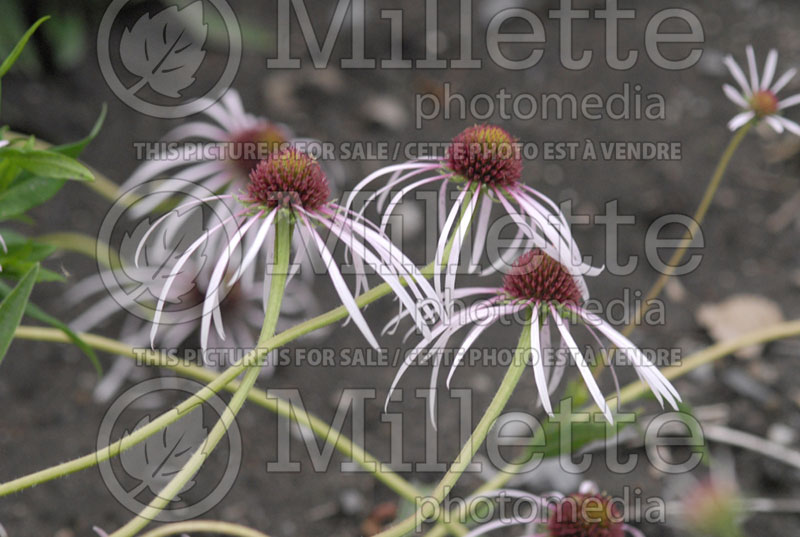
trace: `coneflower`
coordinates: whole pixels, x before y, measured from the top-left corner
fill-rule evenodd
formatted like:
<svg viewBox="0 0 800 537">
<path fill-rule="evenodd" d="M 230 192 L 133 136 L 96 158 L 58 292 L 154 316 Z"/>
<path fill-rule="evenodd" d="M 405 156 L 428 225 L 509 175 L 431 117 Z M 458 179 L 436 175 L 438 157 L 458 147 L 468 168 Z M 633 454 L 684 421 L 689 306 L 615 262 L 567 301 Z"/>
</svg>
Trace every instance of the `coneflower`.
<svg viewBox="0 0 800 537">
<path fill-rule="evenodd" d="M 599 336 L 604 336 L 616 349 L 615 356 L 626 356 L 641 380 L 647 383 L 663 407 L 665 401 L 675 408 L 680 398 L 676 390 L 663 375 L 633 343 L 597 315 L 581 307 L 582 295 L 577 278 L 549 252 L 542 249 L 534 249 L 524 253 L 514 262 L 501 288 L 484 287 L 460 290 L 458 298 L 486 297 L 458 311 L 449 319 L 443 320 L 432 328 L 429 335 L 424 337 L 408 356 L 397 373 L 387 396 L 387 403 L 400 378 L 415 360 L 434 357 L 430 385 L 434 395 L 442 359 L 442 352 L 455 333 L 468 326 L 475 325 L 467 334 L 456 353 L 447 378 L 448 389 L 453 375 L 470 347 L 486 329 L 504 317 L 525 318 L 530 325 L 530 347 L 532 368 L 540 400 L 547 414 L 553 415 L 549 394 L 554 391 L 563 375 L 566 363 L 551 364 L 549 375 L 545 369 L 546 356 L 552 349 L 551 325 L 555 325 L 561 344 L 577 367 L 594 401 L 611 423 L 613 417 L 589 366 L 574 339 L 567 321 L 582 323 L 600 347 L 604 347 Z M 429 399 L 431 419 L 435 421 L 435 396 Z"/>
<path fill-rule="evenodd" d="M 409 193 L 426 185 L 439 184 L 439 215 L 440 233 L 435 253 L 434 282 L 438 295 L 452 294 L 461 251 L 467 234 L 475 219 L 472 264 L 477 265 L 485 245 L 493 206 L 498 203 L 518 228 L 510 247 L 511 251 L 524 246 L 550 247 L 574 277 L 581 291 L 585 293 L 584 274 L 595 275 L 601 271 L 584 263 L 565 217 L 555 203 L 538 191 L 522 182 L 523 165 L 518 142 L 504 129 L 491 125 L 477 125 L 466 129 L 453 138 L 444 159 L 413 161 L 380 169 L 363 179 L 350 195 L 347 205 L 351 205 L 356 197 L 379 178 L 387 181 L 368 196 L 361 211 L 376 199 L 380 209 L 392 190 L 400 189 L 390 199 L 383 212 L 381 230 L 385 229 L 396 205 Z M 449 185 L 455 185 L 460 190 L 454 204 L 447 209 Z M 483 273 L 490 273 L 502 267 L 504 259 L 497 259 Z M 446 265 L 444 283 L 440 278 L 442 265 Z"/>
<path fill-rule="evenodd" d="M 753 47 L 748 44 L 746 51 L 749 74 L 749 80 L 731 54 L 725 58 L 724 63 L 738 84 L 739 90 L 728 84 L 722 86 L 727 97 L 743 110 L 731 119 L 727 125 L 733 132 L 753 120 L 763 120 L 778 133 L 788 130 L 800 137 L 800 124 L 781 116 L 782 111 L 800 103 L 800 93 L 781 100 L 776 96 L 792 79 L 797 71 L 793 68 L 788 70 L 773 83 L 776 72 L 778 53 L 773 48 L 767 55 L 763 73 L 759 76 Z"/>
<path fill-rule="evenodd" d="M 230 287 L 237 282 L 261 252 L 268 259 L 271 251 L 267 238 L 282 219 L 298 231 L 304 246 L 318 252 L 341 300 L 355 323 L 373 347 L 378 345 L 342 275 L 329 248 L 317 228 L 322 228 L 344 243 L 352 258 L 360 286 L 366 287 L 366 267 L 370 268 L 388 284 L 423 332 L 428 334 L 428 328 L 420 312 L 420 304 L 431 304 L 435 297 L 433 288 L 409 259 L 368 221 L 329 200 L 330 191 L 326 177 L 319 164 L 305 153 L 290 147 L 272 154 L 258 164 L 251 172 L 246 189 L 238 197 L 231 194 L 218 197 L 225 203 L 238 201 L 238 211 L 206 232 L 186 250 L 172 267 L 156 306 L 150 338 L 155 337 L 171 287 L 194 252 L 213 237 L 221 235 L 221 230 L 232 229 L 231 237 L 213 268 L 204 300 L 201 324 L 201 347 L 206 349 L 212 320 L 220 338 L 225 337 L 218 309 L 221 286 Z M 237 266 L 230 266 L 232 254 L 243 243 L 247 245 Z M 150 228 L 139 247 L 159 225 L 163 218 Z M 174 210 L 185 210 L 184 205 Z"/>
<path fill-rule="evenodd" d="M 507 489 L 484 493 L 484 497 L 506 496 L 524 500 L 536 508 L 528 517 L 512 517 L 489 522 L 478 527 L 469 532 L 466 537 L 480 537 L 498 529 L 521 525 L 532 528 L 533 533 L 529 537 L 624 537 L 628 535 L 632 537 L 645 537 L 642 532 L 626 523 L 617 503 L 608 495 L 599 491 L 595 483 L 588 481 L 581 484 L 579 492 L 564 496 L 556 492 L 546 496 L 538 496 L 521 490 Z"/>
<path fill-rule="evenodd" d="M 164 140 L 168 142 L 187 142 L 191 140 L 198 140 L 211 146 L 215 145 L 222 151 L 189 151 L 181 146 L 160 152 L 156 157 L 140 165 L 120 188 L 124 192 L 151 180 L 164 177 L 177 178 L 173 181 L 169 180 L 159 188 L 169 193 L 163 197 L 154 196 L 137 204 L 134 216 L 139 216 L 157 207 L 160 201 L 177 190 L 188 189 L 187 194 L 194 197 L 205 191 L 221 192 L 236 191 L 246 186 L 250 172 L 261 160 L 273 152 L 309 140 L 296 137 L 288 126 L 245 112 L 239 93 L 229 89 L 222 98 L 204 110 L 203 114 L 211 120 L 192 121 L 177 127 L 166 134 Z M 199 185 L 195 190 L 191 188 L 192 183 Z"/>
</svg>

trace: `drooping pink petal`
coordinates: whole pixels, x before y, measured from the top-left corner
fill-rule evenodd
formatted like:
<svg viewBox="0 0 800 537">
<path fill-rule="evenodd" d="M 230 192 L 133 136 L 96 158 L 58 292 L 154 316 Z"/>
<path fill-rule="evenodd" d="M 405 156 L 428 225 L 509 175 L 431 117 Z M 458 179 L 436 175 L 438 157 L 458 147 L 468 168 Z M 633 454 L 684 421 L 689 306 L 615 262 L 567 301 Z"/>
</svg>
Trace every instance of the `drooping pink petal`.
<svg viewBox="0 0 800 537">
<path fill-rule="evenodd" d="M 589 367 L 586 363 L 575 341 L 560 315 L 556 312 L 552 310 L 552 317 L 566 346 L 577 366 L 587 388 L 598 407 L 610 423 L 613 423 L 613 418 L 610 410 Z"/>
<path fill-rule="evenodd" d="M 328 269 L 329 274 L 336 290 L 345 307 L 356 325 L 368 341 L 372 347 L 378 350 L 379 346 L 360 310 L 348 288 L 331 253 L 327 248 L 323 240 L 311 225 L 306 217 L 302 214 L 302 224 L 300 227 L 301 231 L 309 234 L 315 242 L 324 263 Z"/>
<path fill-rule="evenodd" d="M 741 93 L 732 86 L 728 84 L 723 84 L 723 90 L 726 95 L 733 103 L 742 108 L 746 110 L 750 106 L 747 100 L 743 97 Z"/>
<path fill-rule="evenodd" d="M 263 210 L 255 215 L 250 217 L 236 229 L 234 235 L 224 249 L 219 259 L 214 267 L 208 286 L 203 306 L 201 325 L 201 348 L 206 350 L 207 346 L 210 325 L 212 318 L 210 314 L 213 312 L 218 316 L 219 296 L 219 290 L 227 268 L 229 260 L 247 232 L 254 224 L 258 222 L 263 214 Z M 220 327 L 221 321 L 217 325 L 220 338 L 224 340 L 224 333 Z"/>
<path fill-rule="evenodd" d="M 770 90 L 773 94 L 776 94 L 780 91 L 793 79 L 797 72 L 796 68 L 791 68 L 784 73 L 772 87 Z"/>
<path fill-rule="evenodd" d="M 474 273 L 478 270 L 480 261 L 482 257 L 483 251 L 485 245 L 489 227 L 489 221 L 491 214 L 493 202 L 488 195 L 483 195 L 477 221 L 474 231 L 474 240 L 472 246 L 472 253 L 470 263 L 470 273 Z"/>
<path fill-rule="evenodd" d="M 532 313 L 530 323 L 530 333 L 531 361 L 536 385 L 544 410 L 551 416 L 553 415 L 544 368 L 544 355 L 540 339 L 539 312 L 539 306 L 537 304 L 532 307 Z"/>
</svg>

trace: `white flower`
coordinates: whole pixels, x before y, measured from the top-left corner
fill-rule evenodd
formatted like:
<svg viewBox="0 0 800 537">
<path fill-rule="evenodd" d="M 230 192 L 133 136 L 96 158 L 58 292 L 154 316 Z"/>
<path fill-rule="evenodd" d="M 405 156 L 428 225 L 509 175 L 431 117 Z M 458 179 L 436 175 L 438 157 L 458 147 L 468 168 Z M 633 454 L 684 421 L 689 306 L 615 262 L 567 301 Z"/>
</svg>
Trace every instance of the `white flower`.
<svg viewBox="0 0 800 537">
<path fill-rule="evenodd" d="M 319 164 L 306 154 L 293 147 L 271 154 L 252 170 L 247 189 L 236 196 L 230 194 L 217 197 L 225 204 L 235 203 L 239 208 L 233 214 L 207 231 L 184 251 L 173 265 L 160 294 L 154 315 L 150 338 L 154 340 L 173 286 L 179 278 L 186 264 L 199 249 L 211 241 L 230 238 L 215 262 L 204 296 L 200 335 L 201 348 L 207 349 L 212 323 L 221 339 L 225 339 L 219 307 L 221 290 L 230 288 L 241 279 L 262 251 L 270 267 L 273 250 L 269 240 L 279 219 L 288 218 L 294 225 L 305 248 L 319 255 L 339 297 L 351 318 L 372 346 L 377 348 L 378 344 L 333 258 L 332 249 L 317 229 L 327 230 L 330 236 L 343 242 L 353 260 L 358 288 L 367 288 L 367 266 L 385 281 L 425 334 L 430 333 L 421 313 L 430 318 L 435 312 L 435 291 L 410 260 L 367 220 L 329 200 L 330 192 L 326 178 Z M 169 213 L 148 229 L 140 244 L 145 244 L 148 235 L 167 219 Z M 232 255 L 241 244 L 242 257 L 236 266 L 231 266 Z M 191 202 L 173 210 L 182 211 L 198 204 Z M 418 305 L 427 304 L 427 309 Z"/>
<path fill-rule="evenodd" d="M 150 180 L 164 177 L 173 178 L 158 188 L 167 192 L 163 197 L 153 196 L 137 204 L 132 212 L 133 216 L 140 216 L 156 208 L 163 199 L 193 183 L 198 185 L 196 190 L 188 190 L 187 194 L 194 197 L 205 191 L 222 192 L 235 191 L 247 184 L 249 172 L 263 159 L 276 150 L 312 140 L 304 138 L 297 138 L 288 126 L 246 112 L 239 94 L 234 90 L 228 90 L 222 98 L 208 107 L 202 113 L 211 120 L 190 121 L 168 132 L 164 137 L 164 142 L 177 144 L 156 152 L 152 157 L 145 152 L 144 156 L 147 160 L 137 168 L 121 187 L 121 191 L 127 191 Z M 197 139 L 209 149 L 198 151 L 198 145 L 187 143 Z M 327 168 L 327 175 L 335 179 L 340 175 Z M 326 166 L 336 165 L 330 161 Z"/>
<path fill-rule="evenodd" d="M 733 132 L 753 120 L 765 120 L 778 134 L 788 130 L 800 137 L 800 124 L 783 117 L 780 112 L 790 107 L 800 104 L 800 93 L 779 101 L 777 94 L 787 85 L 797 72 L 794 68 L 788 70 L 773 83 L 777 66 L 778 54 L 775 49 L 769 50 L 762 75 L 759 76 L 753 47 L 748 45 L 746 50 L 749 74 L 749 79 L 731 55 L 726 56 L 724 62 L 739 86 L 738 90 L 730 84 L 724 84 L 723 89 L 727 97 L 743 110 L 729 121 L 728 128 Z"/>
<path fill-rule="evenodd" d="M 445 303 L 453 295 L 457 269 L 470 227 L 475 221 L 471 265 L 477 266 L 485 247 L 494 206 L 499 205 L 518 231 L 505 254 L 512 254 L 526 248 L 552 246 L 559 261 L 570 270 L 585 297 L 588 292 L 583 275 L 593 276 L 602 271 L 585 263 L 573 238 L 566 218 L 556 204 L 545 195 L 522 182 L 522 157 L 516 140 L 502 128 L 491 125 L 476 125 L 462 131 L 451 141 L 445 159 L 423 159 L 385 167 L 369 175 L 358 183 L 348 199 L 347 206 L 352 204 L 356 196 L 379 178 L 387 178 L 386 182 L 368 196 L 361 211 L 376 199 L 380 209 L 391 190 L 400 188 L 383 211 L 381 230 L 385 229 L 395 207 L 409 193 L 426 185 L 438 185 L 439 224 L 440 232 L 435 253 L 433 281 L 440 298 Z M 510 263 L 504 254 L 483 271 L 482 275 L 493 273 Z M 454 185 L 461 190 L 455 203 L 448 209 L 448 187 Z M 446 253 L 452 237 L 452 246 L 446 259 Z"/>
<path fill-rule="evenodd" d="M 581 306 L 582 294 L 576 278 L 549 253 L 540 249 L 535 249 L 522 254 L 515 262 L 500 288 L 485 287 L 460 290 L 456 297 L 462 298 L 492 295 L 456 312 L 451 319 L 438 323 L 408 355 L 395 377 L 386 400 L 387 405 L 394 389 L 402 376 L 414 361 L 434 357 L 430 385 L 433 394 L 429 401 L 430 417 L 435 424 L 435 389 L 444 352 L 450 339 L 464 327 L 473 326 L 455 354 L 447 379 L 448 388 L 456 369 L 472 345 L 484 331 L 502 318 L 521 314 L 528 311 L 531 337 L 532 368 L 539 397 L 546 412 L 553 415 L 549 394 L 556 389 L 563 375 L 568 360 L 561 360 L 566 355 L 575 363 L 594 401 L 609 421 L 613 422 L 611 411 L 565 320 L 575 320 L 584 326 L 601 348 L 600 335 L 604 336 L 617 350 L 614 354 L 615 360 L 626 358 L 642 381 L 648 385 L 662 406 L 665 401 L 676 409 L 681 396 L 653 363 L 629 340 L 601 318 Z M 553 324 L 560 339 L 560 352 L 553 353 L 551 328 Z M 619 386 L 612 362 L 610 367 L 618 391 Z"/>
</svg>

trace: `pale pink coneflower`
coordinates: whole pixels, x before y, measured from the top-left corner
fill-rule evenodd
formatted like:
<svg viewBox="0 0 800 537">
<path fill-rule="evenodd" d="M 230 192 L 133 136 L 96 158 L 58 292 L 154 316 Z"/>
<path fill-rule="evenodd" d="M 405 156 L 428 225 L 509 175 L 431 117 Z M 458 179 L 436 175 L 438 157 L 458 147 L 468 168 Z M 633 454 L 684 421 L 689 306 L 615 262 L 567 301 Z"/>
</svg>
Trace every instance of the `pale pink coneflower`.
<svg viewBox="0 0 800 537">
<path fill-rule="evenodd" d="M 459 294 L 463 298 L 489 296 L 459 310 L 448 320 L 441 320 L 416 346 L 398 370 L 386 399 L 387 406 L 392 393 L 405 371 L 419 358 L 421 362 L 433 356 L 433 366 L 430 383 L 432 394 L 428 404 L 431 418 L 435 424 L 435 391 L 444 351 L 454 334 L 467 326 L 474 325 L 456 352 L 447 377 L 448 388 L 456 369 L 471 346 L 486 329 L 504 317 L 529 315 L 531 364 L 540 401 L 546 412 L 553 415 L 549 394 L 556 389 L 563 375 L 567 362 L 563 360 L 553 360 L 551 325 L 560 337 L 560 345 L 576 365 L 593 399 L 609 422 L 613 422 L 612 413 L 596 381 L 571 332 L 567 320 L 583 324 L 602 350 L 601 334 L 615 347 L 614 357 L 625 356 L 641 380 L 647 384 L 663 407 L 665 401 L 675 408 L 680 398 L 674 387 L 637 347 L 608 323 L 595 314 L 581 307 L 582 295 L 576 278 L 551 255 L 540 249 L 533 249 L 519 256 L 504 279 L 503 286 L 498 288 L 487 287 L 473 288 Z M 611 369 L 618 392 L 619 386 L 612 364 Z"/>
<path fill-rule="evenodd" d="M 261 160 L 273 152 L 296 144 L 311 141 L 305 138 L 297 138 L 289 127 L 249 113 L 245 109 L 237 91 L 230 89 L 217 101 L 202 112 L 210 121 L 201 120 L 188 122 L 168 132 L 164 137 L 164 142 L 177 142 L 177 146 L 160 152 L 154 157 L 144 154 L 147 161 L 140 165 L 121 186 L 121 191 L 126 191 L 154 179 L 165 176 L 180 178 L 160 185 L 159 189 L 169 193 L 164 198 L 178 190 L 190 189 L 187 193 L 197 198 L 207 191 L 224 193 L 246 187 L 249 173 Z M 142 215 L 157 207 L 162 198 L 157 195 L 140 202 L 132 209 L 134 216 Z M 197 151 L 194 145 L 190 151 L 179 143 L 198 140 L 211 146 L 217 145 L 222 151 Z M 192 183 L 197 184 L 196 190 L 191 190 Z"/>
<path fill-rule="evenodd" d="M 525 537 L 626 537 L 645 537 L 641 531 L 625 523 L 618 501 L 607 494 L 598 490 L 596 484 L 587 481 L 582 484 L 578 492 L 566 496 L 556 493 L 540 496 L 522 490 L 506 489 L 488 492 L 480 496 L 489 498 L 494 497 L 513 498 L 518 505 L 523 502 L 531 504 L 532 510 L 528 516 L 517 515 L 498 519 L 478 526 L 468 533 L 466 537 L 478 537 L 486 535 L 493 531 L 514 526 L 524 525 L 526 529 Z"/>
<path fill-rule="evenodd" d="M 119 274 L 109 274 L 105 277 L 97 273 L 85 278 L 72 287 L 64 297 L 71 308 L 87 302 L 93 303 L 70 322 L 70 328 L 78 332 L 88 332 L 110 321 L 121 322 L 119 339 L 136 348 L 143 348 L 149 344 L 150 322 L 156 303 L 156 295 L 160 287 L 151 282 L 135 281 L 137 274 L 127 274 L 133 278 L 126 283 L 119 282 L 116 289 L 108 289 L 109 282 L 118 282 Z M 229 335 L 224 342 L 215 333 L 211 333 L 206 349 L 201 353 L 202 365 L 215 370 L 223 369 L 236 359 L 238 349 L 252 349 L 256 343 L 256 335 L 263 321 L 262 294 L 263 282 L 257 278 L 254 271 L 248 271 L 226 294 L 218 306 L 218 317 L 225 317 Z M 208 262 L 197 272 L 188 268 L 180 274 L 170 290 L 166 315 L 170 330 L 161 330 L 154 342 L 157 349 L 172 352 L 185 345 L 200 331 L 201 319 L 198 309 L 207 291 L 210 278 Z M 101 403 L 109 401 L 127 381 L 137 378 L 136 362 L 127 357 L 118 357 L 95 387 L 92 398 Z M 282 306 L 282 315 L 296 313 L 300 302 L 308 304 L 307 287 L 302 280 L 296 279 L 287 285 Z M 152 266 L 142 266 L 137 272 L 142 279 L 151 278 L 156 271 Z M 262 368 L 261 375 L 267 377 L 273 373 L 274 367 L 268 360 Z M 197 266 L 205 261 L 196 256 L 186 264 Z"/>
<path fill-rule="evenodd" d="M 155 337 L 171 287 L 192 254 L 227 226 L 233 227 L 233 233 L 213 269 L 203 304 L 200 338 L 202 349 L 207 347 L 212 321 L 220 338 L 225 338 L 221 317 L 218 313 L 221 286 L 229 287 L 235 284 L 264 248 L 267 259 L 271 257 L 273 250 L 267 239 L 278 219 L 288 218 L 300 235 L 306 248 L 318 253 L 348 314 L 372 346 L 377 348 L 378 344 L 346 283 L 329 247 L 317 228 L 327 230 L 331 236 L 343 242 L 352 258 L 357 280 L 366 288 L 367 266 L 387 283 L 406 309 L 410 311 L 420 330 L 427 334 L 429 329 L 419 312 L 420 304 L 430 304 L 435 298 L 434 290 L 409 259 L 368 221 L 329 200 L 330 191 L 326 177 L 317 161 L 297 149 L 289 148 L 269 155 L 251 171 L 247 190 L 236 196 L 232 194 L 217 197 L 224 202 L 238 201 L 240 207 L 234 214 L 210 229 L 186 249 L 174 265 L 165 283 L 154 314 L 151 339 Z M 244 242 L 239 266 L 229 266 L 232 254 Z M 174 209 L 181 210 L 197 203 L 193 202 Z M 151 232 L 159 226 L 158 220 L 147 232 Z M 253 237 L 252 241 L 242 240 L 249 236 Z"/>
<path fill-rule="evenodd" d="M 763 120 L 779 134 L 787 130 L 800 137 L 800 124 L 781 116 L 782 111 L 800 103 L 800 94 L 796 94 L 779 101 L 777 94 L 791 81 L 797 72 L 794 68 L 789 69 L 773 83 L 775 77 L 778 58 L 778 53 L 774 48 L 768 52 L 763 72 L 759 77 L 753 46 L 748 45 L 746 49 L 749 79 L 731 55 L 726 56 L 724 63 L 738 84 L 739 90 L 729 84 L 724 84 L 723 89 L 727 97 L 743 110 L 729 121 L 728 128 L 733 132 L 753 120 Z"/>
<path fill-rule="evenodd" d="M 369 175 L 358 183 L 347 202 L 348 208 L 358 195 L 377 180 L 383 178 L 387 181 L 368 196 L 361 211 L 376 200 L 380 210 L 391 191 L 398 189 L 384 209 L 380 230 L 385 229 L 395 208 L 409 193 L 426 185 L 439 185 L 439 221 L 440 233 L 436 247 L 433 282 L 440 297 L 452 295 L 460 254 L 468 232 L 475 219 L 474 238 L 472 246 L 472 266 L 477 266 L 486 243 L 493 205 L 499 204 L 517 227 L 517 233 L 509 248 L 511 252 L 523 248 L 550 246 L 575 278 L 584 296 L 587 291 L 582 275 L 595 275 L 602 270 L 585 264 L 572 236 L 568 222 L 556 204 L 543 194 L 522 182 L 522 160 L 517 141 L 502 128 L 491 125 L 477 125 L 466 129 L 454 138 L 448 148 L 444 159 L 420 160 L 385 167 Z M 460 191 L 453 205 L 447 209 L 449 185 L 457 185 Z M 483 271 L 483 275 L 498 271 L 506 262 L 502 256 Z M 443 258 L 451 236 L 453 243 L 447 260 Z M 444 286 L 440 279 L 443 263 L 445 267 Z"/>
</svg>

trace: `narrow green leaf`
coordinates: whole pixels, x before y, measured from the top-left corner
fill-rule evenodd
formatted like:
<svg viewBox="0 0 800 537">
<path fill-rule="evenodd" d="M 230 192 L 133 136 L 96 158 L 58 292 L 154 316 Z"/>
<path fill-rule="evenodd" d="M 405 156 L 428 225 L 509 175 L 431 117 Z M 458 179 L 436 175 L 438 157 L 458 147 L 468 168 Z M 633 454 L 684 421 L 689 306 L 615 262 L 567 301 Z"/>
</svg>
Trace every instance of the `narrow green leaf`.
<svg viewBox="0 0 800 537">
<path fill-rule="evenodd" d="M 17 284 L 15 288 L 0 302 L 0 361 L 1 363 L 14 337 L 14 333 L 22 318 L 39 270 L 39 264 L 33 266 Z"/>
<path fill-rule="evenodd" d="M 4 76 L 17 59 L 23 50 L 27 42 L 38 27 L 44 22 L 50 18 L 49 16 L 44 16 L 38 20 L 30 27 L 16 44 L 7 58 L 0 65 L 0 77 Z"/>
<path fill-rule="evenodd" d="M 86 181 L 94 180 L 93 175 L 89 169 L 74 159 L 51 150 L 29 149 L 22 149 L 14 147 L 2 147 L 0 151 L 0 158 L 6 158 L 21 168 L 28 171 L 37 176 L 58 179 L 72 179 Z"/>
<path fill-rule="evenodd" d="M 5 190 L 10 185 L 20 172 L 20 168 L 7 160 L 0 160 L 0 191 Z"/>
<path fill-rule="evenodd" d="M 565 417 L 560 414 L 562 409 L 558 409 L 556 417 L 546 419 L 542 424 L 541 429 L 537 430 L 536 437 L 542 444 L 533 444 L 531 453 L 540 455 L 544 458 L 555 457 L 562 454 L 562 436 L 565 432 L 565 427 L 569 430 L 568 446 L 564 446 L 570 453 L 574 453 L 592 442 L 606 438 L 614 438 L 627 428 L 635 424 L 629 420 L 622 421 L 615 416 L 614 424 L 610 424 L 603 419 L 578 420 L 572 419 L 569 414 Z M 567 408 L 574 408 L 574 402 Z"/>
<path fill-rule="evenodd" d="M 62 331 L 91 361 L 100 377 L 103 373 L 102 367 L 96 354 L 93 349 L 65 324 L 55 317 L 45 312 L 39 307 L 31 302 L 28 302 L 25 309 L 25 315 L 51 326 Z M 11 291 L 11 287 L 0 281 L 0 296 L 7 296 Z"/>
<path fill-rule="evenodd" d="M 107 111 L 107 107 L 105 103 L 103 103 L 98 117 L 88 135 L 82 139 L 71 143 L 52 147 L 51 150 L 73 158 L 77 158 L 83 150 L 99 133 L 106 117 Z"/>
<path fill-rule="evenodd" d="M 0 194 L 0 221 L 15 217 L 23 213 L 29 209 L 45 202 L 55 195 L 61 188 L 64 184 L 64 180 L 43 178 L 39 177 L 31 177 L 26 180 L 18 183 Z"/>
</svg>

